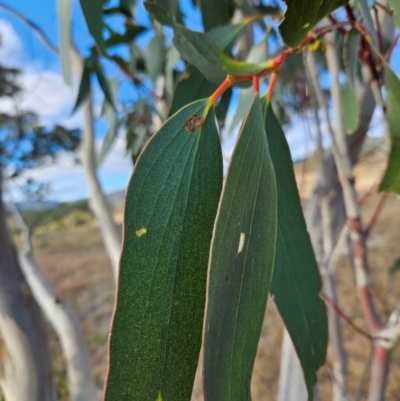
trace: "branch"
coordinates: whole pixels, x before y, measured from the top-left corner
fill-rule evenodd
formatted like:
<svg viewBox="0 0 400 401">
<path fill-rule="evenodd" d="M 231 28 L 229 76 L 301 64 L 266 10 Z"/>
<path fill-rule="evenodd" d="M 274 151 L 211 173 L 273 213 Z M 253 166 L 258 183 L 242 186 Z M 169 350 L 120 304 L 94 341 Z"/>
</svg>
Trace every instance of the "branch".
<svg viewBox="0 0 400 401">
<path fill-rule="evenodd" d="M 19 12 L 14 9 L 3 3 L 0 3 L 0 8 L 2 8 L 6 10 L 16 16 L 23 21 L 33 29 L 38 35 L 43 42 L 54 52 L 58 54 L 59 53 L 59 49 L 54 45 L 53 44 L 44 32 L 39 26 Z"/>
</svg>

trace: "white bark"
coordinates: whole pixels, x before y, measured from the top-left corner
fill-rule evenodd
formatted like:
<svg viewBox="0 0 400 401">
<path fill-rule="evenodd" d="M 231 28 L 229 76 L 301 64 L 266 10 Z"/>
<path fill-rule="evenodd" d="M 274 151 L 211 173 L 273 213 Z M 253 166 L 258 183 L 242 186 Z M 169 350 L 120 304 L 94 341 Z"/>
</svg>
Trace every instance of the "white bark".
<svg viewBox="0 0 400 401">
<path fill-rule="evenodd" d="M 69 395 L 72 401 L 97 401 L 96 391 L 92 375 L 91 368 L 90 357 L 88 352 L 78 316 L 72 306 L 62 299 L 39 268 L 30 252 L 19 251 L 19 260 L 21 268 L 32 291 L 33 295 L 59 338 L 66 364 Z"/>
<path fill-rule="evenodd" d="M 42 315 L 31 293 L 19 266 L 15 249 L 7 228 L 1 188 L 2 180 L 2 171 L 0 166 L 0 298 L 0 387 L 7 401 L 56 401 L 56 394 L 54 385 L 50 353 L 48 347 L 47 334 Z"/>
<path fill-rule="evenodd" d="M 286 328 L 284 331 L 282 347 L 280 372 L 277 401 L 307 401 L 307 391 L 301 366 L 292 342 Z"/>
<path fill-rule="evenodd" d="M 16 206 L 12 203 L 14 219 L 22 232 L 23 238 L 23 247 L 18 253 L 18 257 L 21 269 L 36 301 L 44 313 L 47 319 L 59 338 L 66 364 L 69 395 L 72 401 L 96 401 L 97 399 L 95 386 L 92 374 L 90 359 L 81 325 L 78 317 L 73 307 L 63 299 L 48 280 L 34 259 L 31 248 L 29 228 L 24 221 Z"/>
</svg>

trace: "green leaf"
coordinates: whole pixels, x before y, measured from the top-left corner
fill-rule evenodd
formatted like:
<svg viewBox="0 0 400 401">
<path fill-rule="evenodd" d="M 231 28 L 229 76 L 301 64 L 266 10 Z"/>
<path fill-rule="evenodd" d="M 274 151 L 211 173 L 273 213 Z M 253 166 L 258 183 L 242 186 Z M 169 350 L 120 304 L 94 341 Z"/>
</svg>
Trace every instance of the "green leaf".
<svg viewBox="0 0 400 401">
<path fill-rule="evenodd" d="M 235 8 L 235 0 L 201 0 L 200 5 L 203 23 L 205 31 L 208 31 L 219 26 L 228 24 L 232 18 Z"/>
<path fill-rule="evenodd" d="M 294 173 L 292 160 L 288 144 L 279 123 L 274 114 L 271 105 L 263 104 L 265 123 L 265 127 L 276 177 L 278 197 L 278 230 L 273 278 L 271 288 L 271 292 L 291 338 L 302 366 L 309 395 L 311 400 L 313 387 L 317 380 L 316 371 L 325 363 L 328 337 L 327 316 L 325 304 L 319 297 L 321 282 L 317 264 L 304 218 Z"/>
<path fill-rule="evenodd" d="M 246 19 L 237 24 L 233 24 L 221 26 L 217 28 L 212 29 L 208 34 L 223 51 L 230 53 L 234 45 L 238 39 L 243 33 L 247 25 Z"/>
<path fill-rule="evenodd" d="M 130 44 L 130 42 L 132 42 L 134 38 L 144 32 L 147 28 L 142 26 L 134 25 L 126 25 L 125 32 L 126 33 L 122 34 L 113 33 L 105 42 L 107 47 L 110 47 L 121 44 Z"/>
<path fill-rule="evenodd" d="M 133 17 L 134 15 L 134 11 L 136 4 L 136 0 L 120 0 L 119 5 L 120 3 L 120 7 L 129 12 L 130 16 Z"/>
<path fill-rule="evenodd" d="M 250 382 L 265 310 L 272 273 L 275 250 L 277 219 L 277 197 L 274 171 L 269 153 L 264 127 L 260 99 L 256 97 L 242 126 L 225 181 L 214 230 L 210 254 L 206 318 L 204 337 L 204 385 L 205 399 L 223 401 L 250 401 Z"/>
<path fill-rule="evenodd" d="M 156 4 L 145 1 L 144 5 L 146 9 L 155 20 L 157 20 L 160 24 L 172 27 L 174 27 L 175 23 L 169 12 L 164 8 L 159 6 Z"/>
<path fill-rule="evenodd" d="M 175 89 L 169 115 L 172 115 L 182 107 L 191 102 L 203 98 L 208 97 L 217 89 L 217 85 L 208 81 L 205 77 L 197 68 L 192 65 L 188 65 L 182 77 L 178 82 Z M 225 51 L 230 51 L 230 50 L 240 35 L 244 32 L 247 22 L 243 22 L 233 25 L 225 26 L 213 29 L 209 34 L 219 47 Z M 219 112 L 221 107 L 217 106 L 217 116 L 220 120 Z M 225 101 L 228 95 L 224 95 L 220 102 Z"/>
<path fill-rule="evenodd" d="M 266 65 L 259 65 L 251 63 L 236 61 L 231 58 L 223 52 L 213 40 L 206 34 L 189 30 L 180 25 L 176 24 L 174 28 L 175 35 L 173 40 L 176 47 L 184 59 L 188 62 L 196 66 L 209 81 L 218 84 L 228 75 L 253 75 L 265 70 Z"/>
<path fill-rule="evenodd" d="M 99 48 L 103 54 L 107 54 L 107 50 L 103 38 L 102 34 L 103 26 L 103 8 L 104 0 L 80 0 L 81 7 L 88 27 L 90 33 L 93 37 Z"/>
<path fill-rule="evenodd" d="M 390 3 L 390 6 L 393 10 L 394 11 L 393 18 L 397 27 L 400 28 L 400 0 L 390 0 L 389 5 Z"/>
<path fill-rule="evenodd" d="M 114 96 L 110 87 L 102 66 L 96 54 L 92 52 L 92 60 L 94 72 L 95 72 L 99 83 L 102 90 L 105 96 L 105 98 L 109 103 L 115 111 L 115 101 Z"/>
<path fill-rule="evenodd" d="M 292 47 L 298 46 L 315 25 L 321 20 L 336 9 L 348 3 L 348 0 L 321 0 L 317 1 L 301 0 L 285 0 L 287 7 L 286 13 L 284 15 L 284 19 L 279 28 L 282 38 L 286 45 Z"/>
<path fill-rule="evenodd" d="M 165 41 L 164 35 L 160 34 L 156 34 L 151 40 L 148 46 L 145 57 L 146 63 L 146 68 L 150 78 L 152 79 L 153 85 L 156 81 L 158 76 L 161 72 L 164 59 L 164 55 L 165 51 L 164 46 L 164 39 Z"/>
<path fill-rule="evenodd" d="M 173 45 L 168 50 L 166 54 L 165 78 L 165 85 L 166 91 L 171 99 L 174 93 L 174 70 L 176 65 L 180 59 L 180 54 Z M 181 106 L 183 106 L 191 102 L 188 102 Z M 196 98 L 192 100 L 197 100 Z"/>
<path fill-rule="evenodd" d="M 102 164 L 110 151 L 117 137 L 119 125 L 115 111 L 106 99 L 104 99 L 102 111 L 102 116 L 104 116 L 108 123 L 108 129 L 105 137 L 102 143 L 100 154 L 98 158 L 97 164 L 98 166 Z M 111 80 L 109 84 L 112 94 L 113 98 L 116 98 L 118 89 L 118 82 L 115 80 Z"/>
<path fill-rule="evenodd" d="M 83 67 L 81 79 L 79 88 L 76 102 L 72 112 L 72 114 L 78 109 L 87 98 L 90 92 L 90 78 L 91 74 L 93 71 L 92 63 L 92 59 L 90 56 L 89 58 L 85 60 Z"/>
<path fill-rule="evenodd" d="M 171 25 L 174 29 L 175 34 L 173 41 L 175 46 L 185 60 L 191 64 L 196 66 L 208 80 L 216 84 L 220 84 L 228 74 L 233 75 L 252 75 L 263 71 L 267 66 L 235 61 L 223 52 L 213 40 L 205 33 L 191 31 L 180 24 L 176 24 L 164 9 L 154 4 L 149 3 L 145 3 L 146 8 L 154 18 L 163 24 Z"/>
<path fill-rule="evenodd" d="M 68 86 L 72 86 L 71 73 L 71 64 L 70 60 L 71 42 L 71 16 L 72 10 L 73 0 L 57 0 L 58 17 L 60 26 L 60 56 L 63 76 L 65 82 Z"/>
<path fill-rule="evenodd" d="M 144 401 L 189 401 L 191 394 L 201 346 L 208 258 L 213 226 L 222 184 L 222 156 L 213 112 L 204 117 L 208 106 L 208 99 L 192 103 L 170 118 L 152 138 L 139 158 L 128 188 L 124 221 L 124 240 L 120 266 L 117 303 L 110 340 L 110 360 L 105 400 Z"/>
<path fill-rule="evenodd" d="M 364 21 L 364 22 L 366 29 L 371 36 L 372 39 L 375 45 L 379 44 L 378 43 L 377 34 L 372 17 L 370 10 L 370 8 L 367 0 L 357 0 L 357 3 Z"/>
<path fill-rule="evenodd" d="M 385 86 L 387 94 L 386 105 L 386 115 L 391 138 L 391 151 L 389 156 L 388 165 L 384 176 L 380 184 L 380 191 L 394 192 L 395 193 L 400 194 L 400 80 L 385 62 Z"/>
<path fill-rule="evenodd" d="M 344 41 L 343 54 L 343 59 L 348 81 L 351 87 L 354 89 L 354 84 L 356 77 L 358 69 L 358 53 L 360 45 L 361 35 L 356 29 L 353 28 L 346 32 Z"/>
<path fill-rule="evenodd" d="M 183 15 L 181 10 L 179 4 L 178 0 L 152 0 L 154 3 L 167 10 L 170 14 L 170 15 L 175 16 L 178 22 L 183 24 Z"/>
<path fill-rule="evenodd" d="M 238 106 L 231 123 L 229 131 L 231 133 L 245 116 L 254 93 L 253 87 L 247 88 L 241 88 Z M 265 62 L 267 59 L 266 41 L 262 41 L 251 49 L 248 56 L 247 61 L 259 63 Z"/>
<path fill-rule="evenodd" d="M 359 104 L 356 96 L 348 81 L 347 81 L 342 90 L 341 94 L 342 108 L 342 112 L 344 120 L 344 127 L 347 133 L 350 134 L 354 133 L 357 128 L 359 123 L 360 111 Z"/>
<path fill-rule="evenodd" d="M 399 271 L 400 271 L 400 258 L 396 259 L 392 266 L 391 266 L 389 270 L 389 274 L 392 275 Z"/>
<path fill-rule="evenodd" d="M 182 77 L 177 84 L 174 91 L 171 107 L 169 112 L 169 116 L 174 114 L 185 105 L 195 100 L 208 97 L 217 89 L 217 85 L 207 81 L 203 74 L 193 65 L 188 65 Z"/>
</svg>

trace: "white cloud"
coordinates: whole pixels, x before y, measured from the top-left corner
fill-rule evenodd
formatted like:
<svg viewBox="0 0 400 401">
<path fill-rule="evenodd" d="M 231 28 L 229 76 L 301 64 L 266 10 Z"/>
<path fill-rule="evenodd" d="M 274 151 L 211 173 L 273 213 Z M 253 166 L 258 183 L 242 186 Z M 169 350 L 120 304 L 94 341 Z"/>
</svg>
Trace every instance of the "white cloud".
<svg viewBox="0 0 400 401">
<path fill-rule="evenodd" d="M 82 126 L 82 113 L 78 111 L 71 117 L 71 112 L 75 101 L 78 84 L 76 81 L 73 90 L 64 83 L 61 73 L 44 68 L 40 60 L 30 60 L 24 51 L 24 45 L 11 23 L 0 18 L 0 36 L 1 40 L 0 53 L 0 63 L 9 67 L 15 67 L 21 70 L 19 83 L 23 90 L 17 99 L 0 98 L 0 111 L 11 113 L 16 112 L 16 105 L 21 110 L 30 110 L 39 116 L 41 124 L 49 127 L 60 124 L 68 128 L 78 128 Z M 56 163 L 27 171 L 9 188 L 17 200 L 21 199 L 21 193 L 18 189 L 18 184 L 23 184 L 28 176 L 39 182 L 49 183 L 52 189 L 51 198 L 64 201 L 88 197 L 87 187 L 82 167 L 75 162 L 75 155 L 64 153 L 57 158 Z M 132 168 L 131 158 L 125 154 L 125 139 L 119 138 L 104 165 L 99 168 L 99 177 L 106 193 L 126 187 Z M 94 90 L 95 104 L 95 115 L 99 116 L 102 97 L 101 93 L 96 86 Z"/>
</svg>

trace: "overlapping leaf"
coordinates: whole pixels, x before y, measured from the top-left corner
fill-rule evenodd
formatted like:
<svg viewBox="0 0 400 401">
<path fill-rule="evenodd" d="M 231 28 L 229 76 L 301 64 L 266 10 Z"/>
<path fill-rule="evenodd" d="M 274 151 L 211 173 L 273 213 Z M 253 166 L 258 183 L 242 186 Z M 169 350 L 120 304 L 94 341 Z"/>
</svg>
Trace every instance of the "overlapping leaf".
<svg viewBox="0 0 400 401">
<path fill-rule="evenodd" d="M 391 148 L 387 168 L 384 176 L 380 184 L 380 190 L 400 194 L 400 80 L 391 69 L 388 65 L 385 64 L 385 86 L 387 94 L 386 105 L 386 114 L 391 140 Z"/>
<path fill-rule="evenodd" d="M 103 54 L 107 52 L 104 40 L 102 36 L 103 24 L 103 8 L 104 0 L 80 0 L 81 7 L 90 33 L 93 37 Z"/>
<path fill-rule="evenodd" d="M 394 12 L 393 16 L 395 23 L 398 28 L 400 28 L 400 0 L 390 0 L 390 5 Z"/>
<path fill-rule="evenodd" d="M 156 34 L 151 40 L 147 48 L 146 55 L 146 68 L 150 78 L 154 84 L 158 76 L 161 72 L 164 59 L 165 52 L 164 45 L 164 41 L 165 39 L 163 34 Z"/>
<path fill-rule="evenodd" d="M 271 288 L 271 292 L 291 338 L 302 366 L 309 395 L 311 400 L 313 387 L 317 380 L 316 372 L 325 362 L 328 338 L 326 309 L 324 303 L 319 297 L 321 282 L 317 264 L 304 218 L 293 169 L 291 154 L 284 134 L 274 114 L 271 106 L 264 101 L 263 107 L 266 133 L 276 177 L 278 200 L 278 229 L 273 277 Z"/>
<path fill-rule="evenodd" d="M 356 78 L 358 67 L 358 52 L 361 38 L 361 34 L 355 29 L 350 29 L 345 36 L 343 50 L 343 58 L 345 69 L 347 75 L 347 79 L 351 87 L 354 89 L 354 82 Z"/>
<path fill-rule="evenodd" d="M 250 382 L 259 338 L 263 321 L 272 273 L 275 249 L 277 217 L 277 197 L 274 171 L 269 153 L 264 127 L 260 99 L 256 97 L 242 126 L 224 185 L 223 194 L 219 205 L 210 254 L 206 315 L 204 338 L 204 383 L 205 399 L 223 401 L 250 401 Z"/>
<path fill-rule="evenodd" d="M 205 33 L 191 31 L 182 25 L 175 23 L 165 10 L 155 4 L 149 3 L 145 3 L 146 8 L 153 17 L 157 19 L 160 23 L 172 26 L 174 29 L 174 37 L 173 41 L 175 46 L 185 60 L 191 64 L 195 65 L 208 80 L 218 85 L 228 74 L 235 75 L 250 75 L 258 73 L 265 69 L 267 65 L 260 65 L 236 61 L 231 58 L 219 48 L 217 44 Z"/>
<path fill-rule="evenodd" d="M 65 81 L 67 85 L 72 86 L 71 75 L 71 64 L 70 60 L 71 42 L 71 16 L 72 10 L 73 0 L 57 0 L 58 16 L 60 27 L 60 56 L 63 76 Z"/>
<path fill-rule="evenodd" d="M 342 113 L 344 120 L 344 127 L 347 134 L 351 134 L 355 132 L 358 127 L 360 115 L 360 110 L 358 101 L 356 96 L 348 81 L 342 88 L 341 96 L 342 106 Z"/>
<path fill-rule="evenodd" d="M 221 0 L 217 1 L 213 0 L 202 0 L 200 3 L 201 13 L 203 21 L 204 29 L 207 31 L 222 25 L 228 24 L 233 15 L 235 7 L 235 0 Z"/>
<path fill-rule="evenodd" d="M 287 7 L 286 13 L 284 15 L 284 19 L 279 28 L 282 38 L 287 46 L 293 47 L 298 46 L 312 28 L 321 20 L 336 9 L 348 3 L 348 0 L 321 0 L 317 1 L 301 0 L 285 0 Z"/>
<path fill-rule="evenodd" d="M 209 101 L 201 100 L 187 106 L 164 124 L 158 133 L 154 135 L 139 158 L 127 191 L 124 222 L 124 240 L 120 266 L 117 302 L 110 342 L 110 360 L 105 400 L 110 401 L 189 401 L 200 350 L 202 326 L 204 312 L 207 265 L 213 226 L 222 184 L 222 156 L 213 113 L 205 117 Z"/>
</svg>

